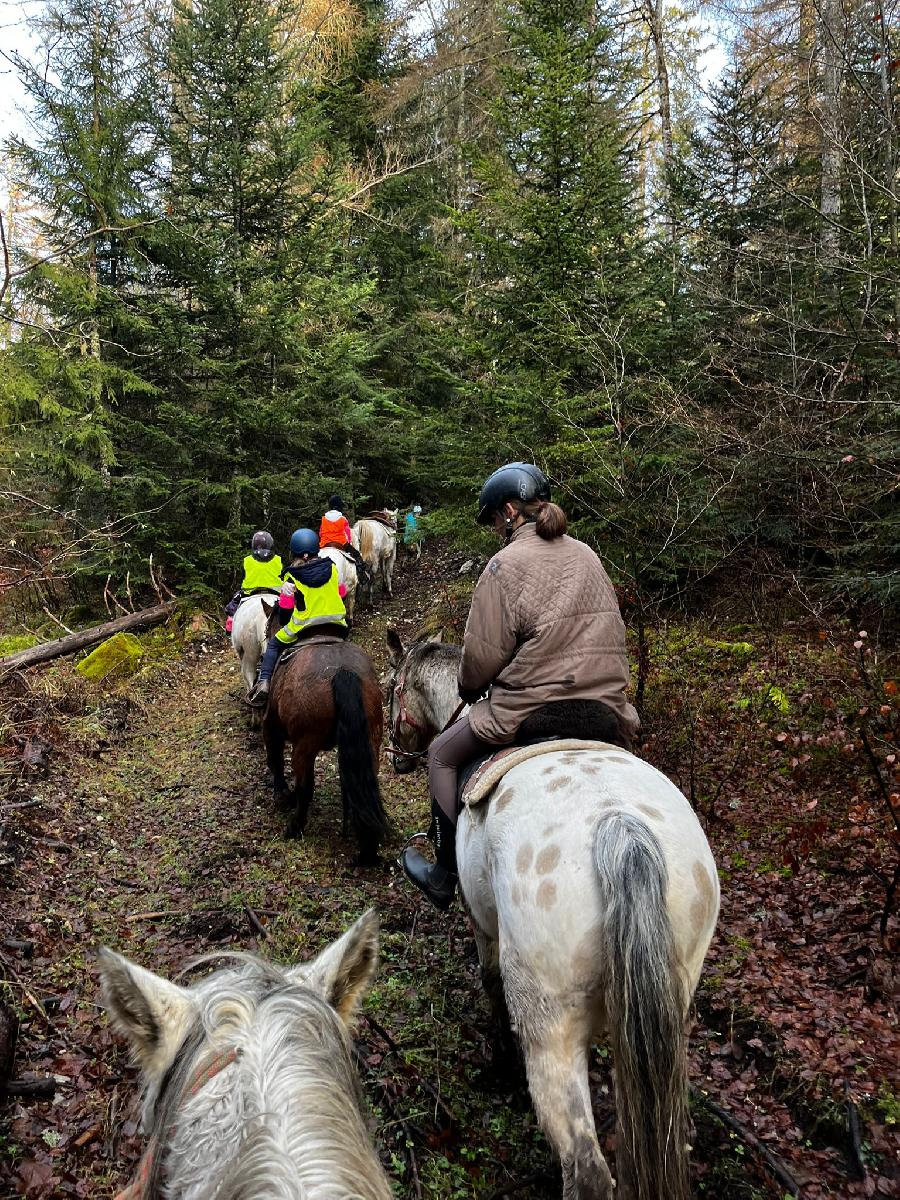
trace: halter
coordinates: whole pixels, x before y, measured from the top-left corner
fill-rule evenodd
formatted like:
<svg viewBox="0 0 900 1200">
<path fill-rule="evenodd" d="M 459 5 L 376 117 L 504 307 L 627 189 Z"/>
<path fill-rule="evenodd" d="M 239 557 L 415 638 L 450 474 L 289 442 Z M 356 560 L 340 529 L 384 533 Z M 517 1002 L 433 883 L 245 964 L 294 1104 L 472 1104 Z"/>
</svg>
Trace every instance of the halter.
<svg viewBox="0 0 900 1200">
<path fill-rule="evenodd" d="M 467 703 L 462 700 L 440 730 L 436 730 L 433 725 L 421 723 L 412 716 L 405 707 L 404 696 L 406 681 L 406 671 L 405 666 L 392 692 L 398 704 L 397 715 L 391 729 L 388 741 L 389 751 L 396 756 L 414 760 L 424 758 L 428 753 L 428 748 L 418 751 L 408 751 L 399 746 L 398 741 L 401 726 L 405 725 L 426 734 L 433 730 L 433 737 L 443 732 L 455 722 Z"/>
<path fill-rule="evenodd" d="M 193 1074 L 179 1102 L 179 1110 L 186 1101 L 194 1096 L 209 1082 L 238 1058 L 240 1051 L 233 1047 L 231 1049 L 217 1053 L 201 1062 Z M 139 1163 L 132 1182 L 116 1195 L 115 1200 L 151 1200 L 148 1188 L 154 1161 L 160 1147 L 157 1139 L 151 1139 Z"/>
</svg>

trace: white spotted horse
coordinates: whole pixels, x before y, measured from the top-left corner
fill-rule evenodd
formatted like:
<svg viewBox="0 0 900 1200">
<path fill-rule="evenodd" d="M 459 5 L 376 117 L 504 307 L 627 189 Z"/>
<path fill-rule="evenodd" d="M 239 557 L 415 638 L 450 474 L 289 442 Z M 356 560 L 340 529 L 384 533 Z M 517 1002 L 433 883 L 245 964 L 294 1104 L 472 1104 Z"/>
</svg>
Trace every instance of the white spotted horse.
<svg viewBox="0 0 900 1200">
<path fill-rule="evenodd" d="M 614 744 L 553 742 L 507 771 L 488 800 L 462 809 L 457 828 L 458 882 L 472 919 L 484 986 L 498 1010 L 504 1002 L 524 1057 L 530 1093 L 541 1125 L 562 1163 L 564 1200 L 609 1200 L 614 1195 L 632 1200 L 683 1200 L 689 1195 L 686 1024 L 691 1002 L 719 912 L 719 881 L 707 839 L 685 796 L 657 769 Z M 391 700 L 391 761 L 401 771 L 422 758 L 432 737 L 445 726 L 456 708 L 460 648 L 423 641 L 406 650 L 393 630 L 387 635 L 393 669 Z M 591 1044 L 604 1036 L 609 1040 L 616 1083 L 616 1186 L 597 1139 L 587 1076 Z"/>
</svg>

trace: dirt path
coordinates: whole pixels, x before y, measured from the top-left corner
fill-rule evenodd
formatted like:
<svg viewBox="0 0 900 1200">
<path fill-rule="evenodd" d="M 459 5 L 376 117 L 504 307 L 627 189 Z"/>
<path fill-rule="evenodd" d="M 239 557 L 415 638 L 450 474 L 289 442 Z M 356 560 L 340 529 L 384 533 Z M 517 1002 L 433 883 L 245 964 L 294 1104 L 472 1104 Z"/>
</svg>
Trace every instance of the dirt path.
<svg viewBox="0 0 900 1200">
<path fill-rule="evenodd" d="M 13 1099 L 1 1143 L 0 1195 L 111 1197 L 127 1182 L 139 1155 L 133 1071 L 95 1002 L 97 987 L 89 950 L 105 942 L 161 973 L 175 974 L 193 954 L 232 948 L 255 949 L 288 961 L 310 956 L 370 905 L 382 915 L 382 965 L 357 1036 L 358 1060 L 371 1110 L 371 1127 L 401 1195 L 430 1198 L 497 1197 L 509 1186 L 523 1199 L 558 1195 L 555 1172 L 526 1095 L 499 1079 L 471 938 L 460 910 L 441 918 L 420 902 L 392 868 L 360 873 L 352 868 L 354 848 L 340 838 L 340 801 L 334 754 L 321 757 L 311 818 L 303 841 L 286 841 L 283 816 L 271 803 L 259 738 L 247 729 L 236 662 L 218 633 L 195 645 L 103 725 L 80 731 L 82 745 L 38 783 L 24 777 L 11 800 L 32 806 L 8 814 L 14 828 L 7 836 L 6 937 L 34 943 L 33 957 L 6 947 L 7 996 L 22 1015 L 17 1073 L 57 1079 L 53 1100 Z M 751 951 L 742 943 L 746 905 L 765 903 L 742 875 L 732 826 L 721 826 L 716 850 L 729 882 L 721 930 L 699 999 L 700 1018 L 692 1054 L 692 1077 L 778 1153 L 789 1151 L 805 1163 L 798 1179 L 809 1196 L 884 1194 L 881 1178 L 849 1183 L 840 1111 L 829 1128 L 789 1094 L 801 1067 L 784 1068 L 786 1047 L 762 1013 L 753 1018 L 736 1001 Z M 698 1194 L 726 1200 L 783 1196 L 784 1190 L 757 1152 L 700 1104 L 694 1157 Z M 441 599 L 447 564 L 427 564 L 422 574 L 401 579 L 400 597 L 363 621 L 356 637 L 381 661 L 387 623 L 413 632 Z M 422 774 L 397 778 L 382 764 L 382 782 L 386 806 L 400 835 L 425 827 L 427 804 Z M 612 1115 L 608 1061 L 601 1050 L 592 1069 L 598 1123 L 609 1150 Z M 812 988 L 812 981 L 784 975 L 785 987 Z M 783 899 L 786 920 L 803 893 Z"/>
</svg>

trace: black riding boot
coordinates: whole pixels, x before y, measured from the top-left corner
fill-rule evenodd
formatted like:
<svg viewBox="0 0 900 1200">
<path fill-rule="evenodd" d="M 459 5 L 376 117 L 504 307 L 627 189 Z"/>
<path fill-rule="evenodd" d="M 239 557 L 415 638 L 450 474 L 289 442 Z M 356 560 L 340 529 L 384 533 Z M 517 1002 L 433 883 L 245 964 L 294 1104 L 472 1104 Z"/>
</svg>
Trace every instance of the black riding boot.
<svg viewBox="0 0 900 1200">
<path fill-rule="evenodd" d="M 406 876 L 420 889 L 436 908 L 446 911 L 454 897 L 458 878 L 455 848 L 456 828 L 437 803 L 433 803 L 433 818 L 430 833 L 434 843 L 436 861 L 432 865 L 416 848 L 408 847 L 402 853 L 400 862 Z"/>
</svg>

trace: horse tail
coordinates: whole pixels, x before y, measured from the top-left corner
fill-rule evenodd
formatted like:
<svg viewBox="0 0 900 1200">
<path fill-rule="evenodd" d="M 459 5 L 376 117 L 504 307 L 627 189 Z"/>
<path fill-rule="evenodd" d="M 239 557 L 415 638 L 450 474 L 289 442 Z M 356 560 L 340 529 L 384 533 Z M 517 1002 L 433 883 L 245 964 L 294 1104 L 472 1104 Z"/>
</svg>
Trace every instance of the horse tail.
<svg viewBox="0 0 900 1200">
<path fill-rule="evenodd" d="M 372 526 L 370 522 L 364 520 L 360 522 L 359 531 L 359 547 L 360 553 L 367 563 L 371 556 L 372 551 L 373 535 Z"/>
<path fill-rule="evenodd" d="M 376 861 L 380 843 L 391 829 L 382 803 L 370 739 L 370 729 L 359 675 L 343 667 L 333 676 L 332 685 L 336 716 L 336 735 L 339 770 L 344 812 L 349 815 L 360 850 L 361 861 L 368 862 Z"/>
<path fill-rule="evenodd" d="M 650 828 L 634 815 L 619 809 L 603 813 L 594 835 L 594 857 L 600 889 L 602 959 L 607 966 L 605 1002 L 615 1070 L 619 1189 L 636 1200 L 688 1200 L 689 1178 L 686 1141 L 688 1126 L 686 1053 L 684 1027 L 688 1001 L 687 988 L 679 968 L 666 903 L 668 874 L 660 843 Z"/>
</svg>

